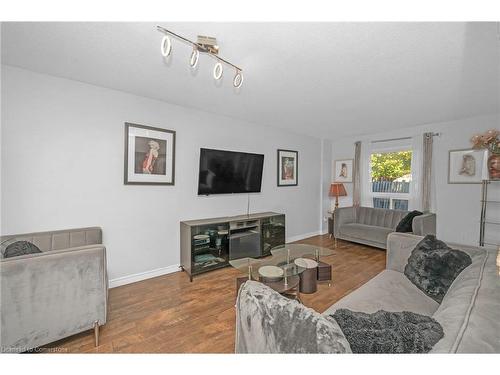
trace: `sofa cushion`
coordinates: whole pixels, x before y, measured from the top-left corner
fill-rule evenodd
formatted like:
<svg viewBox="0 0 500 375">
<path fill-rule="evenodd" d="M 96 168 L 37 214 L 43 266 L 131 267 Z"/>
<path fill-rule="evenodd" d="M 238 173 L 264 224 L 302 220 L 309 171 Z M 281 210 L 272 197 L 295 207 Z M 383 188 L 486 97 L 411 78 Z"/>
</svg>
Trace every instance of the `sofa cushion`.
<svg viewBox="0 0 500 375">
<path fill-rule="evenodd" d="M 332 316 L 341 328 L 349 343 L 353 353 L 427 353 L 443 336 L 443 330 L 439 323 L 428 316 L 405 311 L 401 312 L 389 312 L 380 310 L 372 314 L 352 311 L 348 309 L 339 309 Z"/>
<path fill-rule="evenodd" d="M 496 265 L 496 250 L 462 247 L 463 251 L 468 253 L 472 260 L 472 264 L 461 273 L 457 277 L 450 287 L 438 309 L 433 316 L 443 327 L 446 336 L 433 348 L 432 352 L 447 353 L 500 353 L 500 321 L 499 317 L 500 307 L 500 279 Z"/>
<path fill-rule="evenodd" d="M 351 223 L 342 225 L 339 230 L 341 235 L 356 238 L 370 240 L 374 242 L 379 243 L 385 245 L 387 240 L 388 233 L 394 232 L 391 228 L 370 225 L 355 223 Z"/>
<path fill-rule="evenodd" d="M 401 220 L 407 213 L 407 211 L 399 210 L 388 209 L 367 207 L 358 207 L 356 213 L 356 222 L 360 224 L 372 225 L 376 226 L 389 228 L 394 231 L 397 225 Z"/>
<path fill-rule="evenodd" d="M 412 283 L 434 300 L 440 303 L 450 286 L 457 276 L 467 267 L 471 264 L 471 258 L 463 251 L 451 249 L 444 242 L 437 240 L 434 235 L 427 235 L 423 240 L 418 243 L 412 252 L 404 269 L 404 273 Z"/>
<path fill-rule="evenodd" d="M 415 210 L 413 210 L 403 217 L 396 227 L 396 232 L 401 232 L 408 233 L 413 231 L 412 225 L 414 217 L 422 215 L 423 213 L 419 211 Z"/>
<path fill-rule="evenodd" d="M 333 319 L 329 319 L 296 301 L 284 297 L 270 288 L 259 282 L 253 281 L 247 281 L 240 287 L 236 305 L 236 353 L 351 353 L 350 346 L 337 323 Z"/>
<path fill-rule="evenodd" d="M 389 270 L 384 270 L 379 274 L 362 286 L 341 299 L 325 311 L 324 314 L 329 315 L 341 308 L 368 313 L 373 313 L 379 310 L 392 311 L 396 312 L 401 311 L 409 311 L 428 316 L 432 316 L 439 306 L 439 304 L 427 296 L 414 285 L 400 272 Z"/>
</svg>

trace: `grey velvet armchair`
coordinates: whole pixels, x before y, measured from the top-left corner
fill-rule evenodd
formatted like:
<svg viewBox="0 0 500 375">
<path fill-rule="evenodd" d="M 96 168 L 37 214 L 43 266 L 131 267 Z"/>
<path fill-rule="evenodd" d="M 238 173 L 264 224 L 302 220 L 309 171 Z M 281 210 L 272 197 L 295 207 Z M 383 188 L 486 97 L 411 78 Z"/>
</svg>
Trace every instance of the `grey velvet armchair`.
<svg viewBox="0 0 500 375">
<path fill-rule="evenodd" d="M 1 317 L 1 337 L 0 346 L 1 352 L 24 352 L 89 329 L 94 329 L 95 344 L 98 345 L 99 327 L 106 324 L 108 287 L 106 260 L 106 250 L 102 243 L 102 232 L 99 227 L 66 230 L 2 236 L 1 242 L 12 240 L 25 240 L 33 243 L 43 252 L 13 257 L 0 259 L 1 297 L 0 301 Z"/>
</svg>

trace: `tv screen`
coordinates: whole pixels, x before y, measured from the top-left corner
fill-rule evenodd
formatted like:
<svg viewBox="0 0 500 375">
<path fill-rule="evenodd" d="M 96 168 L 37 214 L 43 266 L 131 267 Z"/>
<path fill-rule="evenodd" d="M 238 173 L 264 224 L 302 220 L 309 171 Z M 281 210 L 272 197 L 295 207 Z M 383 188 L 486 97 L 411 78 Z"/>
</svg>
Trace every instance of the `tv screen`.
<svg viewBox="0 0 500 375">
<path fill-rule="evenodd" d="M 239 193 L 252 193 L 261 191 L 261 186 L 264 155 L 238 152 L 208 149 L 201 148 L 200 153 L 200 162 L 198 192 L 199 195 Z"/>
</svg>

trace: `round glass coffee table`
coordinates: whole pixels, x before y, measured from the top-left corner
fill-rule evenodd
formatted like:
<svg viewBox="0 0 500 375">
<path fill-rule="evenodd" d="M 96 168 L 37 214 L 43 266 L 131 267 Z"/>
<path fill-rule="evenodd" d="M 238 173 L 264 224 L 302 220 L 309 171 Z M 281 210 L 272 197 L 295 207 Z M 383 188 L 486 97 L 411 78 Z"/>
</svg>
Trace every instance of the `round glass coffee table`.
<svg viewBox="0 0 500 375">
<path fill-rule="evenodd" d="M 300 274 L 307 270 L 306 266 L 307 262 L 301 262 L 299 258 L 308 258 L 319 262 L 321 256 L 326 256 L 334 254 L 333 250 L 316 246 L 303 244 L 288 244 L 276 247 L 271 250 L 272 257 L 262 258 L 264 259 L 244 258 L 229 261 L 232 267 L 236 268 L 247 276 L 237 279 L 237 289 L 245 280 L 252 280 L 259 281 L 263 283 L 279 293 L 286 295 L 290 295 L 300 300 L 299 295 Z"/>
</svg>

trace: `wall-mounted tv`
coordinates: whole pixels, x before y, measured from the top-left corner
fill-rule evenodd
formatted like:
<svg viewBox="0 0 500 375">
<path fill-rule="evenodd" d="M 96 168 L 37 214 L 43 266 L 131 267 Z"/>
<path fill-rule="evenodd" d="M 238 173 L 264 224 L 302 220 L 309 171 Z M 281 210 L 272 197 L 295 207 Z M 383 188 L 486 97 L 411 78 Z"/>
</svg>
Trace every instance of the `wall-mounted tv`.
<svg viewBox="0 0 500 375">
<path fill-rule="evenodd" d="M 263 169 L 264 155 L 202 148 L 200 151 L 200 162 L 198 188 L 198 195 L 242 193 L 253 193 L 261 191 L 262 173 Z"/>
</svg>

